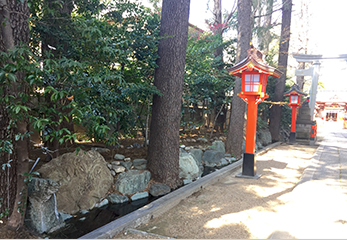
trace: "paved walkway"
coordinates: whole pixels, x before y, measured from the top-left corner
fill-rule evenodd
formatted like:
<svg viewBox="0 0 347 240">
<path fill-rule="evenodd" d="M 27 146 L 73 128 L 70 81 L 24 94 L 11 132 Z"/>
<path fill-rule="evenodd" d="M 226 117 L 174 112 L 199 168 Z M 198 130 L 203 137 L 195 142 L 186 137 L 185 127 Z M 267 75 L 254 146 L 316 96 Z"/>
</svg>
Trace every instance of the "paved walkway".
<svg viewBox="0 0 347 240">
<path fill-rule="evenodd" d="M 342 128 L 338 123 L 324 122 L 325 126 L 318 130 L 320 135 L 324 138 L 316 152 L 309 166 L 305 171 L 300 181 L 291 194 L 292 201 L 286 204 L 283 210 L 279 213 L 278 220 L 282 223 L 280 228 L 269 237 L 273 239 L 283 239 L 294 238 L 301 239 L 305 238 L 316 239 L 347 239 L 347 130 Z"/>
</svg>

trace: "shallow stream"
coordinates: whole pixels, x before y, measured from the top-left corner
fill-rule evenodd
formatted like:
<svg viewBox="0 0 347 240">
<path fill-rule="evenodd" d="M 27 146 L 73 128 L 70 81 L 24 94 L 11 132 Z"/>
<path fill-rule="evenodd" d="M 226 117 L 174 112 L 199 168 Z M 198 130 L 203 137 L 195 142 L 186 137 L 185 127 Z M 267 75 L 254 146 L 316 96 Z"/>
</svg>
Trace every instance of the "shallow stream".
<svg viewBox="0 0 347 240">
<path fill-rule="evenodd" d="M 100 208 L 96 208 L 90 211 L 85 214 L 79 213 L 74 215 L 74 217 L 69 219 L 65 221 L 66 226 L 60 229 L 55 232 L 41 236 L 53 239 L 76 239 L 119 218 L 136 210 L 159 198 L 155 197 L 150 196 L 150 197 L 131 202 L 120 204 L 109 204 Z M 205 167 L 204 171 L 202 176 L 208 175 L 216 170 L 216 168 L 209 167 Z"/>
</svg>

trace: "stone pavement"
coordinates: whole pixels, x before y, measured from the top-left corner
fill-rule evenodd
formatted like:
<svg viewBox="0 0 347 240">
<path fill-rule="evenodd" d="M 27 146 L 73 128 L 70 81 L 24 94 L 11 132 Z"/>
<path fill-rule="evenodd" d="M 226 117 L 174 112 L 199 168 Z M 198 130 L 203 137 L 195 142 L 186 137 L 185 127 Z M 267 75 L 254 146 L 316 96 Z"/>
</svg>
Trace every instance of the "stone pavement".
<svg viewBox="0 0 347 240">
<path fill-rule="evenodd" d="M 347 130 L 342 128 L 338 122 L 324 122 L 325 126 L 318 130 L 318 134 L 324 138 L 311 161 L 310 165 L 305 170 L 300 181 L 291 193 L 291 202 L 286 204 L 280 213 L 277 220 L 281 223 L 281 227 L 269 237 L 273 239 L 301 239 L 305 238 L 316 239 L 347 239 Z"/>
</svg>

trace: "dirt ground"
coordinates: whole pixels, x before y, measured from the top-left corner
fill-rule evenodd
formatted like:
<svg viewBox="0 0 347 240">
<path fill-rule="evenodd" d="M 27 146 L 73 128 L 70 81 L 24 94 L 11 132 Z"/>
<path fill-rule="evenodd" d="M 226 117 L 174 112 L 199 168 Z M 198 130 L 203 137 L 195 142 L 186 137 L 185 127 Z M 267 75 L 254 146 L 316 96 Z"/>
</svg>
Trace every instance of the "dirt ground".
<svg viewBox="0 0 347 240">
<path fill-rule="evenodd" d="M 176 206 L 161 216 L 152 220 L 147 224 L 139 226 L 136 230 L 139 232 L 129 231 L 124 231 L 115 236 L 114 239 L 154 239 L 167 237 L 171 238 L 186 239 L 245 239 L 258 238 L 267 239 L 279 226 L 278 215 L 284 208 L 285 204 L 290 202 L 290 194 L 293 189 L 300 178 L 305 168 L 316 150 L 317 146 L 313 146 L 296 144 L 294 145 L 283 144 L 256 158 L 257 162 L 257 173 L 262 175 L 259 179 L 251 179 L 237 178 L 234 176 L 242 170 L 238 169 L 227 177 L 215 184 L 207 187 L 187 198 L 183 200 Z"/>
</svg>

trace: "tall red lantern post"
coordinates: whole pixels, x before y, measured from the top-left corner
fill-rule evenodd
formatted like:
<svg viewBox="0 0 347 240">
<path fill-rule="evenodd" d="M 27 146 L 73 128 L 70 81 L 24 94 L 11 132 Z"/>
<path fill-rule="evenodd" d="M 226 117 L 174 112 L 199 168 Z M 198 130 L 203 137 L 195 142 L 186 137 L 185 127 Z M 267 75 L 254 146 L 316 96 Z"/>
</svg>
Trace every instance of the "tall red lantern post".
<svg viewBox="0 0 347 240">
<path fill-rule="evenodd" d="M 278 70 L 268 65 L 263 60 L 263 54 L 251 45 L 251 48 L 247 52 L 247 57 L 234 66 L 228 69 L 229 73 L 241 78 L 242 80 L 242 85 L 241 92 L 237 95 L 240 97 L 248 104 L 247 115 L 246 142 L 245 151 L 243 157 L 242 173 L 238 175 L 238 177 L 253 178 L 258 178 L 261 176 L 256 174 L 255 146 L 256 136 L 257 114 L 258 104 L 269 96 L 265 93 L 266 89 L 267 79 L 269 75 L 279 78 L 282 73 Z"/>
<path fill-rule="evenodd" d="M 303 96 L 308 95 L 301 91 L 300 92 L 298 85 L 294 84 L 290 90 L 284 93 L 284 96 L 289 96 L 289 104 L 288 104 L 292 109 L 291 129 L 289 141 L 291 143 L 295 143 L 296 141 L 296 126 L 297 112 L 297 108 L 301 107 L 301 96 Z"/>
</svg>

